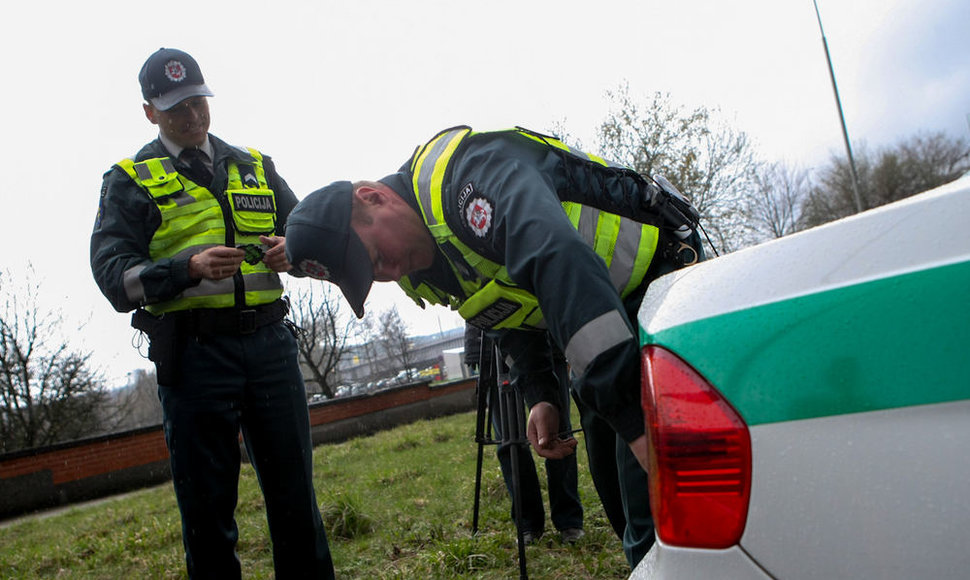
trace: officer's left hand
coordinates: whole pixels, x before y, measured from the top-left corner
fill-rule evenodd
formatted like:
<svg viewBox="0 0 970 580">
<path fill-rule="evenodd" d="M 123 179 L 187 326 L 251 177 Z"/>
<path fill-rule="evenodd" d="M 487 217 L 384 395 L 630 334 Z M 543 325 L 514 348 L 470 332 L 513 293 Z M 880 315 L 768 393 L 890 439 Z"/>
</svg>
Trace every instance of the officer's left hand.
<svg viewBox="0 0 970 580">
<path fill-rule="evenodd" d="M 648 471 L 649 458 L 648 455 L 648 443 L 646 434 L 643 434 L 628 445 L 644 471 Z"/>
<path fill-rule="evenodd" d="M 269 248 L 264 254 L 262 261 L 271 269 L 276 272 L 288 272 L 292 267 L 286 258 L 285 249 L 285 237 L 281 236 L 260 236 L 260 242 Z"/>
</svg>

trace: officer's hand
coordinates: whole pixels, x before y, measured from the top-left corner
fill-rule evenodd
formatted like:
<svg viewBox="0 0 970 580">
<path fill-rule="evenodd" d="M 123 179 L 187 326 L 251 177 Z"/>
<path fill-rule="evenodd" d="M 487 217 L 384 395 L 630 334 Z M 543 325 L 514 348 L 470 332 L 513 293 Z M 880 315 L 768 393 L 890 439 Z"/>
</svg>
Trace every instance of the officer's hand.
<svg viewBox="0 0 970 580">
<path fill-rule="evenodd" d="M 548 459 L 561 459 L 573 453 L 577 444 L 575 438 L 560 439 L 558 435 L 559 427 L 559 410 L 549 402 L 541 402 L 531 407 L 527 427 L 527 436 L 535 451 L 541 456 Z"/>
<path fill-rule="evenodd" d="M 281 236 L 260 236 L 260 242 L 269 248 L 264 254 L 263 261 L 269 268 L 276 272 L 288 272 L 292 267 L 286 258 L 285 247 L 285 237 Z"/>
<path fill-rule="evenodd" d="M 245 256 L 245 252 L 240 249 L 223 246 L 214 246 L 190 257 L 189 264 L 189 276 L 194 279 L 203 279 L 220 280 L 232 277 L 239 268 Z"/>
<path fill-rule="evenodd" d="M 648 471 L 648 446 L 646 433 L 629 444 L 629 446 L 634 455 L 645 472 Z"/>
</svg>

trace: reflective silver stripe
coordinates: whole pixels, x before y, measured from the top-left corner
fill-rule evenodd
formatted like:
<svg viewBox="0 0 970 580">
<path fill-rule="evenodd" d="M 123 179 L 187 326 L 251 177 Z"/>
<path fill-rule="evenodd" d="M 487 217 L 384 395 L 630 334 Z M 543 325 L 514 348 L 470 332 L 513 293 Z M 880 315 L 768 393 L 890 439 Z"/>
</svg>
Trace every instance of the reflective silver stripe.
<svg viewBox="0 0 970 580">
<path fill-rule="evenodd" d="M 134 165 L 134 169 L 136 174 L 140 180 L 144 181 L 148 181 L 152 179 L 152 174 L 150 170 L 145 163 L 139 163 Z"/>
<path fill-rule="evenodd" d="M 126 297 L 128 301 L 134 304 L 143 304 L 146 298 L 145 290 L 140 278 L 140 273 L 147 267 L 147 263 L 142 263 L 130 268 L 123 273 L 122 281 Z"/>
<path fill-rule="evenodd" d="M 595 156 L 586 152 L 566 146 L 566 150 L 570 153 L 580 158 L 613 168 L 621 168 L 626 169 L 626 167 L 610 160 Z"/>
<path fill-rule="evenodd" d="M 173 260 L 188 259 L 192 256 L 200 253 L 209 248 L 219 246 L 222 244 L 200 244 L 198 245 L 193 245 L 183 249 L 171 257 Z"/>
<path fill-rule="evenodd" d="M 599 215 L 599 211 L 588 206 L 581 206 L 580 215 L 577 225 L 578 232 L 591 248 L 595 248 L 595 241 Z"/>
<path fill-rule="evenodd" d="M 589 364 L 598 356 L 609 349 L 626 341 L 635 339 L 627 325 L 623 314 L 616 310 L 612 310 L 588 322 L 570 338 L 565 349 L 565 354 L 573 371 L 578 375 L 584 374 Z"/>
<path fill-rule="evenodd" d="M 187 288 L 174 298 L 166 303 L 184 299 L 227 295 L 231 296 L 235 289 L 234 277 L 219 280 L 201 279 L 198 285 Z M 245 288 L 247 292 L 280 290 L 282 286 L 277 273 L 273 272 L 263 273 L 245 274 L 244 279 Z M 126 293 L 130 301 L 141 305 L 145 300 L 144 292 L 137 274 L 146 266 L 138 266 L 125 272 L 125 283 Z"/>
<path fill-rule="evenodd" d="M 609 269 L 611 281 L 616 289 L 622 293 L 630 281 L 638 253 L 642 231 L 642 224 L 633 221 L 628 219 L 622 218 L 620 222 L 619 230 L 614 249 L 612 262 Z"/>
<path fill-rule="evenodd" d="M 196 202 L 197 200 L 193 197 L 187 194 L 184 190 L 180 190 L 177 194 L 171 195 L 168 198 L 169 200 L 174 202 L 178 207 L 183 207 Z"/>
<path fill-rule="evenodd" d="M 224 294 L 233 294 L 234 290 L 234 286 L 233 277 L 220 280 L 201 279 L 199 285 L 185 289 L 177 298 L 184 298 L 219 295 Z"/>
<path fill-rule="evenodd" d="M 602 160 L 605 161 L 608 167 L 614 168 L 625 169 L 629 169 L 629 167 L 607 159 Z"/>
<path fill-rule="evenodd" d="M 154 177 L 147 165 L 147 160 L 145 161 L 134 164 L 134 170 L 137 176 L 143 181 L 155 181 Z M 177 173 L 171 158 L 160 158 L 160 164 L 163 170 L 167 174 Z"/>
<path fill-rule="evenodd" d="M 417 180 L 417 193 L 420 199 L 420 206 L 424 208 L 428 225 L 434 225 L 438 223 L 433 213 L 431 182 L 434 172 L 435 166 L 439 159 L 454 137 L 468 129 L 460 128 L 441 135 L 437 138 L 421 164 L 416 168 Z"/>
<path fill-rule="evenodd" d="M 626 218 L 621 218 L 611 258 L 608 269 L 612 285 L 621 293 L 625 289 L 632 276 L 639 247 L 642 230 L 642 225 Z M 596 249 L 596 237 L 601 211 L 587 206 L 581 206 L 581 213 L 576 227 L 578 232 L 591 248 Z"/>
<path fill-rule="evenodd" d="M 246 292 L 251 291 L 276 290 L 281 289 L 281 283 L 276 272 L 256 272 L 244 275 L 244 283 Z"/>
</svg>

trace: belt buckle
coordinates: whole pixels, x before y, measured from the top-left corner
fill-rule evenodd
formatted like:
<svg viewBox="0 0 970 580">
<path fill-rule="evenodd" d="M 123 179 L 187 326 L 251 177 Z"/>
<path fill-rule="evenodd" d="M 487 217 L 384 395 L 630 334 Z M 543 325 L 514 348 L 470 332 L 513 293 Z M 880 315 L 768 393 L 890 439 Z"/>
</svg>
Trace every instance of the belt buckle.
<svg viewBox="0 0 970 580">
<path fill-rule="evenodd" d="M 255 332 L 256 328 L 257 311 L 253 309 L 248 309 L 239 311 L 239 332 L 242 334 L 251 334 Z"/>
</svg>

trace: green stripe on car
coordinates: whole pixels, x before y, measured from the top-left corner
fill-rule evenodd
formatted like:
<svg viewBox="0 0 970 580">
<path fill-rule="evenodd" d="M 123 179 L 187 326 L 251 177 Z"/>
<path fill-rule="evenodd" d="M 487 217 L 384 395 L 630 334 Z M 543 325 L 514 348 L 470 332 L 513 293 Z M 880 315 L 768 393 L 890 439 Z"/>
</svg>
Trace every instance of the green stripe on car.
<svg viewBox="0 0 970 580">
<path fill-rule="evenodd" d="M 970 396 L 970 369 L 963 347 L 970 343 L 970 263 L 962 262 L 826 291 L 712 317 L 660 330 L 651 335 L 641 330 L 643 344 L 660 344 L 688 361 L 732 403 L 750 426 L 768 423 L 961 400 Z M 725 336 L 737 336 L 737 343 L 723 343 Z M 949 312 L 944 316 L 926 314 L 939 309 Z M 814 385 L 809 393 L 797 385 Z"/>
</svg>

